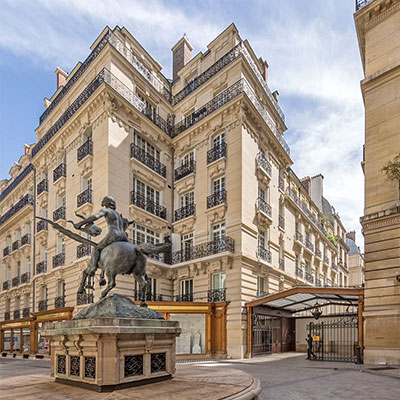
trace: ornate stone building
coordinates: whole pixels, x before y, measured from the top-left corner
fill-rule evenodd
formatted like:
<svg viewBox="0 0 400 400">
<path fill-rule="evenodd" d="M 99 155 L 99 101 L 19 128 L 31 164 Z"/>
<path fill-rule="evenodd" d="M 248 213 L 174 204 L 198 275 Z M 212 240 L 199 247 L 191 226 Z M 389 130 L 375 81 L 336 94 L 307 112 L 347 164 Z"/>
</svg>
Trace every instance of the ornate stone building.
<svg viewBox="0 0 400 400">
<path fill-rule="evenodd" d="M 382 169 L 391 160 L 400 153 L 400 101 L 399 97 L 400 87 L 400 0 L 356 0 L 355 22 L 365 78 L 360 82 L 365 108 L 365 135 L 364 158 L 362 164 L 365 177 L 365 202 L 364 215 L 361 219 L 365 241 L 365 362 L 370 363 L 385 362 L 395 364 L 400 364 L 400 241 L 400 216 L 399 181 L 388 181 Z"/>
<path fill-rule="evenodd" d="M 110 194 L 116 198 L 118 211 L 136 223 L 127 232 L 133 242 L 162 242 L 168 238 L 172 243 L 172 253 L 148 261 L 151 291 L 148 295 L 149 306 L 159 310 L 166 318 L 179 320 L 183 329 L 177 345 L 177 353 L 242 357 L 246 352 L 246 315 L 244 303 L 259 296 L 298 285 L 348 286 L 346 233 L 338 215 L 323 196 L 323 176 L 298 180 L 291 168 L 290 150 L 284 138 L 285 118 L 278 101 L 278 93 L 270 91 L 267 80 L 268 63 L 256 57 L 249 43 L 240 37 L 233 23 L 209 44 L 206 52 L 191 57 L 192 47 L 185 36 L 173 48 L 173 81 L 164 77 L 158 64 L 125 28 L 105 29 L 91 47 L 91 54 L 68 74 L 57 68 L 58 89 L 45 103 L 46 108 L 36 132 L 36 141 L 11 171 L 11 180 L 2 182 L 0 198 L 0 247 L 2 252 L 0 282 L 1 351 L 48 352 L 47 344 L 40 336 L 40 324 L 44 321 L 68 318 L 86 304 L 98 298 L 100 290 L 96 276 L 94 293 L 76 297 L 81 272 L 87 265 L 91 249 L 64 237 L 41 221 L 34 221 L 33 215 L 46 216 L 67 227 L 77 212 L 86 216 L 98 210 L 103 196 Z M 132 276 L 118 276 L 116 292 L 139 299 Z M 99 225 L 106 230 L 104 220 Z"/>
</svg>

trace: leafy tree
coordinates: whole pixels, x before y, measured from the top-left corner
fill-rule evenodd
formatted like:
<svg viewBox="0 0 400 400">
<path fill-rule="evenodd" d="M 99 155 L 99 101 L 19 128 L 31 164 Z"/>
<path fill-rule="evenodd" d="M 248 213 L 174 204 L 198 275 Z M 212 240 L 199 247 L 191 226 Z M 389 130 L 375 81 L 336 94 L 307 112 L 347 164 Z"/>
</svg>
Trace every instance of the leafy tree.
<svg viewBox="0 0 400 400">
<path fill-rule="evenodd" d="M 400 152 L 393 160 L 388 162 L 382 169 L 382 170 L 386 175 L 388 180 L 395 181 L 400 181 Z"/>
</svg>

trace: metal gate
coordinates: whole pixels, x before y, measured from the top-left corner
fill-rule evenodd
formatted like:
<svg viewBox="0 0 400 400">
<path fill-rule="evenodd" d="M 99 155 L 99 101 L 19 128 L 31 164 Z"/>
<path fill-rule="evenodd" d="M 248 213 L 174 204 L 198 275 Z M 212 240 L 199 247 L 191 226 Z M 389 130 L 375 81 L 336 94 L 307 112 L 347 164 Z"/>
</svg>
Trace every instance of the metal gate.
<svg viewBox="0 0 400 400">
<path fill-rule="evenodd" d="M 311 322 L 308 327 L 309 332 L 313 340 L 311 358 L 312 360 L 325 361 L 360 362 L 360 350 L 358 344 L 358 321 L 357 316 L 347 316 L 335 321 L 320 322 L 318 323 Z"/>
<path fill-rule="evenodd" d="M 272 354 L 272 318 L 265 315 L 253 314 L 252 317 L 252 356 Z"/>
</svg>

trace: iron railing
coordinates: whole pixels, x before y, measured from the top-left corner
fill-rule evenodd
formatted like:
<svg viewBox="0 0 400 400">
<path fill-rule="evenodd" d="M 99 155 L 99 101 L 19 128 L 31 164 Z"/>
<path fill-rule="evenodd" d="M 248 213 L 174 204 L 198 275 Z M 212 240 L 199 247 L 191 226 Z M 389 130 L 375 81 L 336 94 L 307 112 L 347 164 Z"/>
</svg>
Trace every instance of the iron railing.
<svg viewBox="0 0 400 400">
<path fill-rule="evenodd" d="M 306 239 L 305 241 L 305 245 L 307 249 L 308 249 L 312 252 L 314 252 L 314 246 L 309 239 Z"/>
<path fill-rule="evenodd" d="M 77 150 L 77 162 L 79 162 L 89 155 L 93 155 L 93 144 L 92 140 L 88 139 L 87 141 L 80 146 Z"/>
<path fill-rule="evenodd" d="M 220 204 L 226 203 L 226 190 L 222 190 L 217 192 L 216 192 L 211 195 L 207 197 L 207 208 L 211 208 Z"/>
<path fill-rule="evenodd" d="M 5 189 L 1 192 L 0 197 L 0 201 L 2 201 L 13 189 L 19 185 L 22 181 L 30 172 L 34 170 L 34 166 L 31 164 L 29 164 Z"/>
<path fill-rule="evenodd" d="M 20 319 L 20 314 L 21 316 L 20 310 L 14 310 L 13 316 L 14 318 L 14 320 Z"/>
<path fill-rule="evenodd" d="M 48 222 L 44 220 L 40 220 L 39 222 L 38 220 L 37 227 L 37 233 L 38 233 L 43 230 L 48 230 Z"/>
<path fill-rule="evenodd" d="M 137 144 L 132 143 L 131 146 L 131 157 L 132 157 L 138 160 L 144 164 L 157 173 L 165 178 L 166 176 L 166 166 L 143 149 L 136 145 Z"/>
<path fill-rule="evenodd" d="M 81 258 L 85 256 L 89 256 L 91 253 L 91 246 L 83 243 L 77 246 L 77 258 Z"/>
<path fill-rule="evenodd" d="M 355 3 L 355 10 L 357 11 L 359 10 L 371 2 L 373 0 L 356 0 Z"/>
<path fill-rule="evenodd" d="M 285 187 L 284 186 L 284 179 L 281 177 L 279 177 L 278 184 L 279 189 L 283 191 L 284 191 Z"/>
<path fill-rule="evenodd" d="M 279 261 L 279 269 L 283 271 L 285 270 L 285 263 L 283 258 L 280 258 Z"/>
<path fill-rule="evenodd" d="M 150 199 L 145 197 L 134 191 L 132 191 L 131 194 L 131 204 L 132 204 L 149 212 L 163 219 L 166 219 L 166 208 L 158 203 Z"/>
<path fill-rule="evenodd" d="M 66 164 L 62 163 L 56 167 L 53 171 L 53 182 L 55 182 L 62 177 L 66 177 Z"/>
<path fill-rule="evenodd" d="M 224 288 L 218 288 L 220 289 L 216 289 L 208 290 L 208 302 L 222 302 L 226 301 L 226 289 Z"/>
<path fill-rule="evenodd" d="M 188 249 L 185 249 L 178 251 L 172 253 L 172 264 L 175 264 L 200 258 L 228 251 L 229 252 L 234 253 L 234 239 L 226 236 L 208 242 L 193 246 Z"/>
<path fill-rule="evenodd" d="M 257 247 L 257 253 L 256 251 L 257 258 L 261 259 L 269 263 L 271 263 L 272 259 L 272 255 L 270 250 L 264 247 L 260 246 Z"/>
<path fill-rule="evenodd" d="M 4 214 L 0 217 L 0 226 L 6 222 L 6 221 L 12 217 L 19 211 L 25 207 L 27 205 L 33 205 L 34 202 L 33 195 L 29 194 L 27 194 L 23 197 L 14 205 Z"/>
<path fill-rule="evenodd" d="M 28 233 L 23 236 L 22 235 L 21 242 L 21 247 L 28 244 L 31 244 L 31 234 Z"/>
<path fill-rule="evenodd" d="M 59 296 L 55 298 L 54 308 L 57 309 L 66 307 L 65 306 L 65 296 Z"/>
<path fill-rule="evenodd" d="M 21 242 L 19 239 L 15 241 L 12 244 L 12 251 L 14 251 L 18 250 L 21 244 Z"/>
<path fill-rule="evenodd" d="M 3 291 L 9 290 L 11 286 L 11 281 L 9 280 L 7 280 L 3 282 Z"/>
<path fill-rule="evenodd" d="M 314 279 L 312 275 L 309 272 L 305 271 L 305 277 L 306 281 L 312 284 L 314 283 Z"/>
<path fill-rule="evenodd" d="M 176 296 L 175 297 L 175 301 L 178 302 L 193 302 L 194 300 L 194 294 L 192 293 L 188 293 L 184 294 L 180 294 Z"/>
<path fill-rule="evenodd" d="M 52 260 L 52 264 L 53 268 L 60 267 L 58 266 L 63 266 L 65 263 L 65 253 L 60 253 L 54 256 L 53 256 Z"/>
<path fill-rule="evenodd" d="M 21 284 L 28 283 L 30 280 L 30 272 L 26 272 L 21 275 Z"/>
<path fill-rule="evenodd" d="M 94 297 L 93 293 L 77 293 L 77 305 L 80 306 L 78 305 L 92 304 L 94 301 Z"/>
<path fill-rule="evenodd" d="M 17 276 L 13 278 L 12 281 L 12 287 L 16 287 L 20 285 L 21 279 L 21 277 L 19 276 Z"/>
<path fill-rule="evenodd" d="M 10 255 L 11 253 L 11 246 L 8 246 L 4 248 L 3 251 L 3 257 L 6 257 Z"/>
<path fill-rule="evenodd" d="M 213 148 L 207 151 L 207 164 L 209 164 L 223 157 L 226 157 L 226 144 L 225 142 L 221 142 L 213 147 Z"/>
<path fill-rule="evenodd" d="M 29 318 L 30 314 L 30 309 L 29 307 L 25 307 L 24 309 L 23 307 L 22 314 L 23 318 Z"/>
<path fill-rule="evenodd" d="M 334 263 L 332 262 L 331 266 L 333 270 L 337 271 L 338 270 L 338 266 Z"/>
<path fill-rule="evenodd" d="M 163 297 L 162 295 L 150 292 L 146 292 L 145 301 L 159 301 L 157 302 L 163 301 Z M 135 290 L 134 293 L 134 300 L 137 301 L 142 301 L 143 299 L 143 293 L 139 290 Z"/>
<path fill-rule="evenodd" d="M 92 203 L 92 190 L 89 188 L 85 190 L 77 196 L 77 207 L 80 207 L 86 203 Z"/>
<path fill-rule="evenodd" d="M 301 268 L 297 267 L 296 266 L 295 271 L 296 276 L 302 279 L 303 279 L 303 272 Z"/>
<path fill-rule="evenodd" d="M 175 221 L 178 221 L 182 219 L 186 218 L 190 216 L 195 215 L 195 211 L 196 207 L 194 203 L 190 204 L 189 204 L 176 210 L 175 211 Z"/>
<path fill-rule="evenodd" d="M 192 160 L 188 162 L 183 164 L 177 168 L 175 170 L 175 181 L 177 181 L 190 174 L 195 172 L 196 166 L 196 164 L 194 160 Z"/>
<path fill-rule="evenodd" d="M 61 206 L 53 212 L 53 221 L 57 221 L 61 219 L 65 220 L 66 216 L 66 208 L 65 206 Z"/>
<path fill-rule="evenodd" d="M 49 179 L 45 178 L 43 180 L 38 183 L 37 188 L 37 195 L 39 195 L 44 192 L 47 192 L 48 190 L 48 180 Z"/>
<path fill-rule="evenodd" d="M 329 265 L 329 258 L 326 256 L 324 256 L 323 261 L 324 263 Z"/>
<path fill-rule="evenodd" d="M 269 176 L 271 176 L 271 173 L 272 169 L 271 164 L 261 152 L 260 151 L 257 155 L 257 163 L 260 168 Z"/>
<path fill-rule="evenodd" d="M 283 229 L 285 229 L 285 219 L 284 217 L 280 215 L 279 218 L 279 227 Z"/>
<path fill-rule="evenodd" d="M 36 273 L 38 274 L 43 273 L 47 271 L 47 261 L 42 261 L 37 264 L 36 265 Z"/>
<path fill-rule="evenodd" d="M 38 303 L 38 308 L 39 312 L 47 311 L 47 300 L 40 300 Z"/>
<path fill-rule="evenodd" d="M 295 239 L 300 242 L 303 243 L 303 236 L 300 232 L 296 231 L 295 234 Z"/>
<path fill-rule="evenodd" d="M 316 257 L 321 258 L 321 251 L 319 249 L 315 249 L 315 253 Z"/>
<path fill-rule="evenodd" d="M 317 287 L 321 287 L 322 286 L 322 282 L 321 279 L 315 278 L 315 284 Z"/>
<path fill-rule="evenodd" d="M 10 312 L 11 311 L 6 311 L 4 314 L 4 319 L 7 321 L 11 319 Z"/>
<path fill-rule="evenodd" d="M 272 216 L 272 208 L 265 200 L 260 197 L 258 198 L 257 199 L 257 209 L 259 210 L 270 217 Z"/>
</svg>

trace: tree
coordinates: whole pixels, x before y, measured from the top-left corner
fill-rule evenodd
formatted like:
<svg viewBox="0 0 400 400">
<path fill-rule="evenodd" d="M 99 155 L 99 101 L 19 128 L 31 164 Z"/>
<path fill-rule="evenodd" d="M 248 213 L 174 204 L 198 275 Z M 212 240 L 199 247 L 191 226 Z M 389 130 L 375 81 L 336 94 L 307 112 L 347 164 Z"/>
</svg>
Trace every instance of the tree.
<svg viewBox="0 0 400 400">
<path fill-rule="evenodd" d="M 388 180 L 395 181 L 400 181 L 400 152 L 393 160 L 388 162 L 382 169 L 382 170 L 386 175 Z"/>
</svg>

